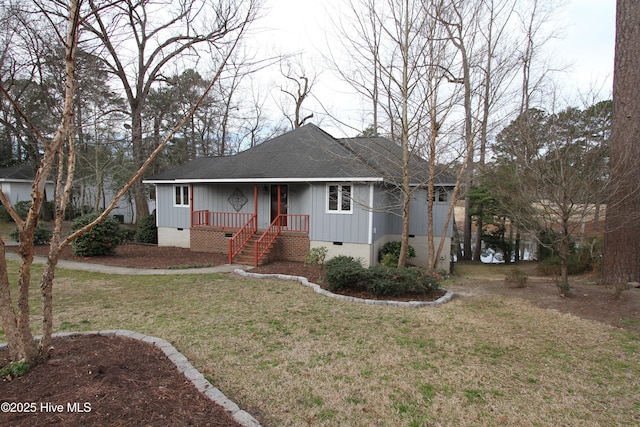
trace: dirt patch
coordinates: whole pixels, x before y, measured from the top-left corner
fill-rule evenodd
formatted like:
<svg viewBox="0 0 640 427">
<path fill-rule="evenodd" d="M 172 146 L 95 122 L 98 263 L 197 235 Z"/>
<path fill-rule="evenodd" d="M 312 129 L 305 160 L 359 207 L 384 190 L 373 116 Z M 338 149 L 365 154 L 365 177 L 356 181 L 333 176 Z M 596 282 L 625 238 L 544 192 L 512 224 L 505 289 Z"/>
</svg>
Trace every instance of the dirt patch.
<svg viewBox="0 0 640 427">
<path fill-rule="evenodd" d="M 93 335 L 54 339 L 52 356 L 47 364 L 34 367 L 28 374 L 9 381 L 0 381 L 0 401 L 16 412 L 7 411 L 5 407 L 0 415 L 0 424 L 16 426 L 48 426 L 53 425 L 76 426 L 98 425 L 125 426 L 135 425 L 142 426 L 205 426 L 236 427 L 240 425 L 221 407 L 199 392 L 192 383 L 187 380 L 158 348 L 149 344 L 127 338 L 97 336 Z M 3 349 L 0 353 L 0 365 L 8 364 L 8 352 Z"/>
</svg>

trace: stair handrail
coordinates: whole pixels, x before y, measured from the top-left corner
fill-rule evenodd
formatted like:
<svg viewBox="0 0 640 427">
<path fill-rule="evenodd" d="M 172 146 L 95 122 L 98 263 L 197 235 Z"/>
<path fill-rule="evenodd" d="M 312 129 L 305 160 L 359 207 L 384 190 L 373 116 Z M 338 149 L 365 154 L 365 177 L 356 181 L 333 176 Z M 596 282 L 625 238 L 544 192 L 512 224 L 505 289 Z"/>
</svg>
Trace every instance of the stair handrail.
<svg viewBox="0 0 640 427">
<path fill-rule="evenodd" d="M 265 231 L 255 243 L 254 262 L 254 266 L 257 267 L 259 263 L 278 236 L 280 234 L 281 228 L 282 217 L 286 216 L 281 214 L 276 217 Z"/>
<path fill-rule="evenodd" d="M 228 248 L 228 263 L 231 264 L 233 263 L 233 258 L 243 249 L 246 244 L 257 231 L 257 215 L 253 214 L 247 222 L 229 239 Z"/>
</svg>

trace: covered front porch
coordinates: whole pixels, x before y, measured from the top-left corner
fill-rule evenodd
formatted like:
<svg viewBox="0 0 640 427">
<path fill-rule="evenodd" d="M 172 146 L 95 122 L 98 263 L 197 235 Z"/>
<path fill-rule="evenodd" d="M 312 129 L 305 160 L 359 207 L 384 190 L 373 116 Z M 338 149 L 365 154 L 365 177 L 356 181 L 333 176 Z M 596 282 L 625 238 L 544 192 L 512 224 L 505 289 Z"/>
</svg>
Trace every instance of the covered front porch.
<svg viewBox="0 0 640 427">
<path fill-rule="evenodd" d="M 204 209 L 195 209 L 197 203 L 191 202 L 190 228 L 191 232 L 191 249 L 227 253 L 229 263 L 239 262 L 257 266 L 272 255 L 274 245 L 279 239 L 286 253 L 285 258 L 290 259 L 293 251 L 294 258 L 303 259 L 309 248 L 309 237 L 310 215 L 289 213 L 289 186 L 282 184 L 254 184 L 253 189 L 253 211 L 240 212 L 251 200 L 237 187 L 227 199 L 235 211 L 219 211 Z M 269 221 L 265 228 L 258 225 L 267 223 L 264 216 L 268 211 Z M 268 209 L 264 208 L 268 201 Z M 192 198 L 195 191 L 191 190 Z"/>
</svg>

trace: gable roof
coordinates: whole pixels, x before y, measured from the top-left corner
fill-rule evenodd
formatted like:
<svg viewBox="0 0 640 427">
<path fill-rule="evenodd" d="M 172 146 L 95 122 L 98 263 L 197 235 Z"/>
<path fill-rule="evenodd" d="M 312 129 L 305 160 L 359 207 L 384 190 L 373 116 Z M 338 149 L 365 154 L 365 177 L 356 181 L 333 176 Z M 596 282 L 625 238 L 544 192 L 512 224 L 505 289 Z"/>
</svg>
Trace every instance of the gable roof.
<svg viewBox="0 0 640 427">
<path fill-rule="evenodd" d="M 400 148 L 385 138 L 353 138 L 337 139 L 311 123 L 279 136 L 247 150 L 231 156 L 200 158 L 164 172 L 144 181 L 148 183 L 231 182 L 271 182 L 276 180 L 280 182 L 338 181 L 360 181 L 377 182 L 388 181 L 401 176 L 401 163 L 395 160 Z M 422 177 L 428 171 L 425 160 L 415 158 L 411 167 L 416 170 L 416 182 L 423 182 Z"/>
</svg>

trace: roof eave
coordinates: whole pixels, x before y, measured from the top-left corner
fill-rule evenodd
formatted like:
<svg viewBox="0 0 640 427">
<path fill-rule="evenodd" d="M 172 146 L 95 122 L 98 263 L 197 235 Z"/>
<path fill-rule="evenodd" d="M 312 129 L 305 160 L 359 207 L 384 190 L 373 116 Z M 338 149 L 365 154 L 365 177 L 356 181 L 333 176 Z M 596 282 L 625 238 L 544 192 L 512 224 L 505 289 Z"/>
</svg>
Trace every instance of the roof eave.
<svg viewBox="0 0 640 427">
<path fill-rule="evenodd" d="M 380 177 L 326 177 L 304 178 L 247 178 L 225 179 L 176 179 L 156 180 L 152 179 L 148 180 L 143 180 L 143 183 L 150 184 L 190 184 L 239 183 L 297 183 L 320 182 L 381 182 L 385 180 Z"/>
</svg>

